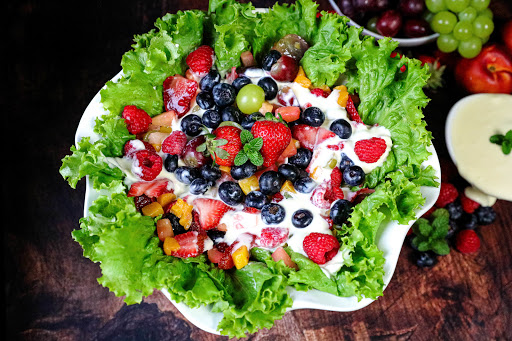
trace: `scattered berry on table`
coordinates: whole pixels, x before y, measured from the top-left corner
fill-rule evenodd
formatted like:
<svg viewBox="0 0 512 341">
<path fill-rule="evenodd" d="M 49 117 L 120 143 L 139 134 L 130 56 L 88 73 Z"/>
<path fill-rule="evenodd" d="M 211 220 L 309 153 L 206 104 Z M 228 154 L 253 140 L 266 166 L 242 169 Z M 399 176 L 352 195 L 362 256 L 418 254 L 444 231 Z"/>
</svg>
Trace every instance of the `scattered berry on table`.
<svg viewBox="0 0 512 341">
<path fill-rule="evenodd" d="M 437 256 L 435 253 L 427 251 L 428 252 L 423 252 L 417 251 L 415 254 L 416 261 L 416 265 L 419 267 L 430 267 L 434 266 L 437 262 Z"/>
<path fill-rule="evenodd" d="M 440 188 L 440 193 L 438 198 L 435 204 L 436 207 L 443 208 L 448 204 L 453 202 L 457 199 L 459 195 L 458 191 L 454 185 L 450 183 L 442 182 Z"/>
<path fill-rule="evenodd" d="M 492 207 L 485 206 L 481 206 L 475 210 L 475 215 L 477 216 L 478 222 L 479 224 L 483 225 L 487 225 L 491 224 L 495 221 L 496 217 L 496 213 Z"/>
<path fill-rule="evenodd" d="M 461 218 L 464 212 L 463 207 L 460 202 L 462 201 L 456 200 L 455 201 L 448 204 L 444 207 L 448 210 L 450 217 L 450 219 L 455 220 L 457 220 Z M 434 210 L 437 208 L 434 206 L 430 209 Z"/>
<path fill-rule="evenodd" d="M 456 235 L 456 239 L 455 244 L 458 251 L 462 253 L 472 253 L 477 251 L 480 247 L 480 239 L 477 234 L 474 230 L 460 230 Z"/>
<path fill-rule="evenodd" d="M 303 244 L 303 248 L 305 252 L 312 261 L 318 264 L 324 264 L 330 260 L 338 253 L 340 246 L 338 241 L 333 235 L 314 232 L 307 235 L 304 239 Z"/>
<path fill-rule="evenodd" d="M 459 225 L 460 224 L 462 228 L 474 230 L 478 227 L 478 219 L 476 215 L 474 214 L 464 212 L 462 216 L 459 221 Z"/>
<path fill-rule="evenodd" d="M 469 198 L 463 193 L 461 193 L 460 196 L 460 200 L 463 210 L 467 213 L 474 213 L 475 211 L 480 205 L 478 202 L 476 202 Z"/>
<path fill-rule="evenodd" d="M 143 133 L 147 131 L 152 121 L 151 117 L 142 109 L 140 109 L 133 105 L 129 105 L 124 107 L 122 115 L 126 123 L 129 132 L 134 135 Z"/>
</svg>

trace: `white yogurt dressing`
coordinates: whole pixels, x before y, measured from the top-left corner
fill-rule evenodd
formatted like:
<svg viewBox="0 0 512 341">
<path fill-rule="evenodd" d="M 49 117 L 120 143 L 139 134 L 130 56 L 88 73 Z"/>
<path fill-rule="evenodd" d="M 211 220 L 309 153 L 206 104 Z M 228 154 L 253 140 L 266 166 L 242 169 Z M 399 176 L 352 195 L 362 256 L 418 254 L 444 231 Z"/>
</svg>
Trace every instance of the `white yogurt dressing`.
<svg viewBox="0 0 512 341">
<path fill-rule="evenodd" d="M 321 128 L 329 129 L 330 125 L 334 120 L 342 118 L 350 122 L 352 126 L 352 134 L 349 139 L 343 140 L 336 136 L 327 139 L 315 147 L 311 163 L 309 169 L 319 168 L 314 179 L 318 185 L 329 181 L 332 169 L 327 166 L 331 159 L 336 159 L 338 164 L 341 159 L 341 152 L 345 153 L 355 164 L 359 166 L 367 173 L 383 164 L 392 146 L 389 130 L 381 126 L 368 126 L 348 120 L 346 109 L 338 104 L 339 90 L 333 90 L 327 98 L 312 94 L 309 89 L 303 87 L 297 83 L 277 82 L 280 89 L 286 86 L 291 88 L 301 107 L 310 106 L 316 106 L 324 112 L 326 119 Z M 318 208 L 310 200 L 312 194 L 291 193 L 278 203 L 285 209 L 285 218 L 281 223 L 273 225 L 264 224 L 260 214 L 249 213 L 242 211 L 244 205 L 238 205 L 234 210 L 226 212 L 219 223 L 228 226 L 223 241 L 230 245 L 236 243 L 234 250 L 245 244 L 249 249 L 252 242 L 260 236 L 263 228 L 271 226 L 288 229 L 288 239 L 285 243 L 294 251 L 308 257 L 303 248 L 304 238 L 313 232 L 332 234 L 328 223 L 323 217 L 329 217 L 329 210 Z M 354 152 L 355 143 L 360 140 L 373 138 L 378 136 L 386 141 L 386 151 L 377 162 L 369 164 L 360 160 Z M 211 188 L 203 195 L 197 196 L 189 193 L 188 186 L 178 181 L 173 173 L 167 172 L 164 167 L 157 178 L 164 178 L 170 180 L 173 191 L 178 197 L 187 195 L 186 200 L 191 205 L 196 197 L 203 197 L 220 200 L 216 186 Z M 133 183 L 140 180 L 133 172 L 133 160 L 126 157 L 121 158 L 107 158 L 112 165 L 120 168 L 126 175 L 125 183 L 128 187 Z M 327 263 L 319 265 L 327 276 L 334 274 L 342 267 L 351 251 L 342 249 Z M 299 209 L 308 209 L 313 215 L 313 222 L 305 228 L 295 228 L 292 223 L 292 214 Z M 254 85 L 261 79 L 269 74 L 261 69 L 248 69 L 243 76 L 249 77 Z M 189 112 L 201 117 L 205 111 L 194 104 Z M 173 122 L 172 130 L 180 130 L 181 118 Z M 347 198 L 351 194 L 348 188 L 342 188 Z M 338 150 L 327 147 L 335 145 L 343 146 Z M 142 141 L 136 148 L 143 149 Z M 165 157 L 165 153 L 159 152 L 160 156 Z M 184 165 L 180 158 L 179 166 Z M 270 102 L 277 103 L 277 98 Z M 207 245 L 209 249 L 214 245 Z"/>
</svg>

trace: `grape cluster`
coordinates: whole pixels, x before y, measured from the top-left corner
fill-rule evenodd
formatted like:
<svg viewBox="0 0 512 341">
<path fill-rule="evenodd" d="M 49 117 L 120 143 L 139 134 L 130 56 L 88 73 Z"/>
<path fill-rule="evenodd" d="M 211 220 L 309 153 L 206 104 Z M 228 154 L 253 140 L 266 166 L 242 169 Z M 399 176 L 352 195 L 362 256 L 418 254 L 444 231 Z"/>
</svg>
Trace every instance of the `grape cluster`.
<svg viewBox="0 0 512 341">
<path fill-rule="evenodd" d="M 449 53 L 457 50 L 460 55 L 465 58 L 473 58 L 477 56 L 482 49 L 482 45 L 486 43 L 494 29 L 493 16 L 492 12 L 488 7 L 491 0 L 425 0 L 426 8 L 434 14 L 430 21 L 431 29 L 440 34 L 437 40 L 437 46 L 442 52 Z"/>
</svg>

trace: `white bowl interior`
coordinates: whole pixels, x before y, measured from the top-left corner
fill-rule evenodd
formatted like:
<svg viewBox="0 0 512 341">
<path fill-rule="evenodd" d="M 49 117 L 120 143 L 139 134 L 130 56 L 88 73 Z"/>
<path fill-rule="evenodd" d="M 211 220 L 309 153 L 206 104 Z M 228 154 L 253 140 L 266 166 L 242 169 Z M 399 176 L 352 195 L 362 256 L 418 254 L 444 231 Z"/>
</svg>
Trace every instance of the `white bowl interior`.
<svg viewBox="0 0 512 341">
<path fill-rule="evenodd" d="M 316 309 L 345 312 L 358 310 L 370 304 L 373 300 L 366 298 L 358 302 L 356 297 L 340 297 L 316 290 L 304 292 L 289 288 L 289 292 L 294 301 L 293 306 L 288 310 L 303 309 Z M 385 274 L 383 279 L 386 288 L 390 281 L 395 269 L 405 236 L 414 221 L 406 225 L 400 225 L 394 221 L 381 228 L 377 236 L 378 248 L 384 252 L 385 262 L 384 268 Z M 219 334 L 216 328 L 222 317 L 222 313 L 212 313 L 209 307 L 191 308 L 184 304 L 171 301 L 169 294 L 166 290 L 161 290 L 164 294 L 189 321 L 201 329 L 214 334 Z M 106 113 L 100 101 L 100 93 L 98 92 L 88 105 L 79 123 L 75 136 L 75 145 L 82 137 L 90 136 L 92 141 L 96 140 L 99 136 L 93 132 L 95 118 Z M 418 218 L 433 206 L 439 194 L 439 188 L 427 187 L 421 187 L 421 193 L 426 199 L 425 204 L 415 212 Z M 88 216 L 88 210 L 94 200 L 98 197 L 99 193 L 93 189 L 87 176 L 84 209 L 84 216 Z M 439 179 L 441 175 L 439 160 L 432 144 L 428 149 L 432 153 L 428 160 L 424 162 L 424 167 L 431 165 L 435 170 L 435 174 Z M 111 80 L 116 80 L 121 77 L 122 71 Z"/>
<path fill-rule="evenodd" d="M 416 38 L 392 38 L 393 40 L 398 42 L 400 47 L 410 47 L 424 45 L 432 42 L 436 40 L 439 34 L 435 33 L 427 36 Z M 377 39 L 381 39 L 385 38 L 385 37 L 377 33 L 371 31 L 363 27 L 363 34 L 375 37 Z M 329 0 L 330 3 L 334 10 L 340 15 L 344 15 L 337 4 L 335 0 Z M 350 20 L 349 24 L 358 28 L 361 26 L 349 18 Z"/>
</svg>

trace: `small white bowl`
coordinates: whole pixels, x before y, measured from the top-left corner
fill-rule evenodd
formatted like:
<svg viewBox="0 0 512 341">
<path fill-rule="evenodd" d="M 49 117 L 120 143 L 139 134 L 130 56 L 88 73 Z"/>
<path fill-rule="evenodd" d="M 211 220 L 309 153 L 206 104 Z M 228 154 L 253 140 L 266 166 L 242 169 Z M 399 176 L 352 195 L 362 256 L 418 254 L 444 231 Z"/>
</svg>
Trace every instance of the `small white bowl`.
<svg viewBox="0 0 512 341">
<path fill-rule="evenodd" d="M 393 40 L 398 42 L 400 47 L 408 47 L 424 45 L 435 41 L 440 35 L 436 33 L 427 36 L 416 38 L 392 38 Z M 377 39 L 382 39 L 386 37 L 379 34 L 371 31 L 363 27 L 363 34 L 375 37 Z M 344 15 L 338 6 L 335 0 L 329 0 L 330 3 L 334 10 L 340 15 Z M 354 26 L 358 28 L 362 27 L 356 23 L 350 18 L 349 25 Z"/>
</svg>

